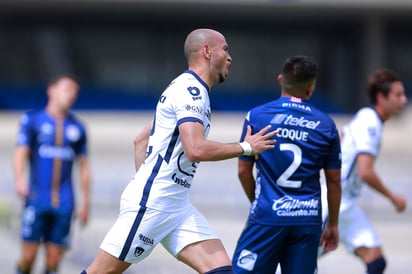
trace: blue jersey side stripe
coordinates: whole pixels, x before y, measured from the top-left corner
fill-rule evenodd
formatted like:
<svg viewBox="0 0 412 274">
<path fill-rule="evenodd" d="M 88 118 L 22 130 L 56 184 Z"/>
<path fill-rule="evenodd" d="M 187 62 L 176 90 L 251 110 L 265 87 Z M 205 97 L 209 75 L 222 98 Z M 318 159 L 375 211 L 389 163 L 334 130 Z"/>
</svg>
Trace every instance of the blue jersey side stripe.
<svg viewBox="0 0 412 274">
<path fill-rule="evenodd" d="M 159 154 L 159 156 L 150 176 L 147 181 L 144 189 L 143 192 L 142 198 L 140 202 L 140 208 L 131 229 L 126 240 L 125 244 L 119 257 L 120 260 L 124 261 L 125 257 L 126 257 L 135 236 L 137 230 L 140 224 L 146 210 L 146 206 L 147 202 L 153 182 L 159 171 L 161 165 L 163 161 L 163 159 Z"/>
<path fill-rule="evenodd" d="M 179 134 L 179 132 L 178 127 L 176 127 L 171 138 L 171 140 L 166 151 L 166 153 L 164 157 L 165 162 L 169 164 L 170 159 L 177 141 Z"/>
<path fill-rule="evenodd" d="M 151 174 L 146 183 L 144 188 L 142 198 L 140 202 L 140 206 L 145 207 L 149 196 L 152 185 L 160 169 L 161 165 L 163 161 L 163 158 L 159 155 L 156 163 L 153 169 Z"/>
</svg>

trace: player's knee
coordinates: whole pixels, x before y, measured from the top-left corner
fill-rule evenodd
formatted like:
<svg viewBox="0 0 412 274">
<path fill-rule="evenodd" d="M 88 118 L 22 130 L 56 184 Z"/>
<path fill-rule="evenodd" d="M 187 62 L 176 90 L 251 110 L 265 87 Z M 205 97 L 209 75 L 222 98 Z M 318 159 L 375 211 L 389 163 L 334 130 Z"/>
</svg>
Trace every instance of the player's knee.
<svg viewBox="0 0 412 274">
<path fill-rule="evenodd" d="M 234 272 L 232 266 L 224 266 L 216 268 L 204 273 L 205 274 L 234 274 Z"/>
<path fill-rule="evenodd" d="M 384 257 L 381 257 L 367 264 L 367 274 L 382 274 L 386 266 L 386 261 Z"/>
</svg>

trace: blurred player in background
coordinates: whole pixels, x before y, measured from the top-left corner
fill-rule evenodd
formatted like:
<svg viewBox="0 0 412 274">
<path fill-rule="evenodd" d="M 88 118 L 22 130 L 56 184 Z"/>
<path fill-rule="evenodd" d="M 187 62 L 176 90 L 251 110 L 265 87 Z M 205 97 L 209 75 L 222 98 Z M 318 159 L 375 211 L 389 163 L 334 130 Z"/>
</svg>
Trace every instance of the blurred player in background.
<svg viewBox="0 0 412 274">
<path fill-rule="evenodd" d="M 200 273 L 227 274 L 233 273 L 231 262 L 219 238 L 210 226 L 205 218 L 189 201 L 189 192 L 196 169 L 201 161 L 215 161 L 237 157 L 243 154 L 249 155 L 273 148 L 275 141 L 270 139 L 277 133 L 269 131 L 270 125 L 254 135 L 246 134 L 245 142 L 226 144 L 206 140 L 210 127 L 211 111 L 209 97 L 210 89 L 216 84 L 224 81 L 228 75 L 228 68 L 232 61 L 225 38 L 221 33 L 210 29 L 196 29 L 187 36 L 184 46 L 184 52 L 188 62 L 188 69 L 173 80 L 160 97 L 153 122 L 145 127 L 135 140 L 135 165 L 139 169 L 122 194 L 119 217 L 105 238 L 95 259 L 87 270 L 87 274 L 122 273 L 133 263 L 138 263 L 148 256 L 159 242 L 174 256 Z"/>
<path fill-rule="evenodd" d="M 313 58 L 306 56 L 292 56 L 287 59 L 278 78 L 281 88 L 281 98 L 257 107 L 248 112 L 244 125 L 241 140 L 245 137 L 248 127 L 252 127 L 252 132 L 258 132 L 268 124 L 278 129 L 276 149 L 262 152 L 256 157 L 244 155 L 239 158 L 238 165 L 239 179 L 248 198 L 252 204 L 247 224 L 240 237 L 232 261 L 235 273 L 275 273 L 279 262 L 283 273 L 292 274 L 313 274 L 317 267 L 317 253 L 320 243 L 328 250 L 336 249 L 339 241 L 338 230 L 338 217 L 341 195 L 340 172 L 341 164 L 339 135 L 334 121 L 327 115 L 317 109 L 308 101 L 314 91 L 318 66 Z M 320 172 L 324 168 L 326 180 L 329 208 L 331 215 L 323 233 L 321 229 L 322 219 Z M 253 171 L 256 163 L 256 179 Z"/>
<path fill-rule="evenodd" d="M 390 200 L 398 212 L 404 211 L 406 207 L 406 199 L 391 192 L 383 183 L 373 168 L 380 149 L 382 135 L 383 123 L 393 116 L 399 114 L 406 104 L 407 100 L 403 84 L 392 71 L 385 69 L 378 69 L 369 75 L 367 89 L 371 106 L 361 108 L 354 116 L 348 125 L 343 128 L 342 137 L 342 196 L 339 227 L 340 233 L 340 239 L 345 245 L 349 251 L 359 257 L 365 263 L 367 274 L 380 274 L 384 271 L 386 263 L 381 246 L 381 242 L 377 233 L 365 214 L 357 203 L 362 188 L 365 183 Z"/>
<path fill-rule="evenodd" d="M 75 160 L 79 159 L 79 170 L 82 193 L 82 202 L 77 215 L 84 225 L 88 221 L 89 203 L 90 174 L 87 154 L 85 126 L 69 111 L 78 96 L 79 86 L 76 80 L 68 76 L 57 77 L 47 88 L 48 102 L 44 109 L 27 112 L 21 117 L 16 149 L 14 155 L 14 171 L 16 182 L 16 192 L 25 202 L 22 218 L 22 255 L 18 265 L 17 274 L 24 274 L 30 273 L 38 252 L 41 243 L 45 243 L 46 253 L 46 274 L 57 273 L 59 265 L 65 250 L 69 245 L 69 234 L 75 202 L 72 174 L 73 167 Z M 28 163 L 30 167 L 28 182 L 25 176 Z"/>
</svg>

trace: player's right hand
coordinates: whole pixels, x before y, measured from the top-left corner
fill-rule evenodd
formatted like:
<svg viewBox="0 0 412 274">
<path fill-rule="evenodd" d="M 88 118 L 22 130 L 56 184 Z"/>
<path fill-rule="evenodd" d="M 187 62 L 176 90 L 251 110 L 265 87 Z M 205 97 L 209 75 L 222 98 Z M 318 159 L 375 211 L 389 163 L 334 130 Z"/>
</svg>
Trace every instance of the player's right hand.
<svg viewBox="0 0 412 274">
<path fill-rule="evenodd" d="M 16 192 L 18 196 L 22 198 L 26 198 L 28 195 L 28 186 L 25 180 L 17 180 L 16 183 Z"/>
</svg>

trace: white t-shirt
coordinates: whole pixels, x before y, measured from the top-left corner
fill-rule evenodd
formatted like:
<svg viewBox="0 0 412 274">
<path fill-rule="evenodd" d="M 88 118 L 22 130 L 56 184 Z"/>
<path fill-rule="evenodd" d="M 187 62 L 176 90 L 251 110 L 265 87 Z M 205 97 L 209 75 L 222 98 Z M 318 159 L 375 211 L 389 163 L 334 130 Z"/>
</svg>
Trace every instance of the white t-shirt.
<svg viewBox="0 0 412 274">
<path fill-rule="evenodd" d="M 203 135 L 207 138 L 210 128 L 210 112 L 209 89 L 206 83 L 194 72 L 188 70 L 183 73 L 173 80 L 160 97 L 158 101 L 147 152 L 147 157 L 142 165 L 122 194 L 122 198 L 139 205 L 167 212 L 174 212 L 184 210 L 184 206 L 189 202 L 188 192 L 192 184 L 193 178 L 199 163 L 191 163 L 184 154 L 183 145 L 179 133 L 178 126 L 185 122 L 198 122 L 202 124 L 205 130 Z"/>
<path fill-rule="evenodd" d="M 342 167 L 341 171 L 342 179 L 342 196 L 341 209 L 344 209 L 356 200 L 359 196 L 364 182 L 359 177 L 356 159 L 359 154 L 363 153 L 367 153 L 376 158 L 380 150 L 382 133 L 383 122 L 382 121 L 374 109 L 370 107 L 364 107 L 357 112 L 348 125 L 343 128 L 341 144 L 342 150 Z"/>
</svg>

